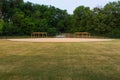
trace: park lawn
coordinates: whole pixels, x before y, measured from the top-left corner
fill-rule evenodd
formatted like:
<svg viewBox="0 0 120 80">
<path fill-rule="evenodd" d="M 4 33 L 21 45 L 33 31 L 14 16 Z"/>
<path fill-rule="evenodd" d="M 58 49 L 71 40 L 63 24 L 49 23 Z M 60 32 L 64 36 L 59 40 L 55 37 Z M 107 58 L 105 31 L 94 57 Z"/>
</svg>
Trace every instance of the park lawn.
<svg viewBox="0 0 120 80">
<path fill-rule="evenodd" d="M 15 42 L 4 40 L 0 40 L 0 80 L 120 80 L 120 40 L 115 40 L 107 42 L 89 42 L 71 43 L 47 43 L 19 42 Z"/>
</svg>

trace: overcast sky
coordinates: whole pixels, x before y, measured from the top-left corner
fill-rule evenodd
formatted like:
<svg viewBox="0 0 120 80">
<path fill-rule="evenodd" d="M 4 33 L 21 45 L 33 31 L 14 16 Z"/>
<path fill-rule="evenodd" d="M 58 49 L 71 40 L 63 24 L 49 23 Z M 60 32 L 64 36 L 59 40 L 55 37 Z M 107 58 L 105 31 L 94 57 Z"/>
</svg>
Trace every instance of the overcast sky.
<svg viewBox="0 0 120 80">
<path fill-rule="evenodd" d="M 68 10 L 66 11 L 70 14 L 72 14 L 76 7 L 83 5 L 91 8 L 92 9 L 95 7 L 104 7 L 105 4 L 109 2 L 117 1 L 119 0 L 24 0 L 25 2 L 29 1 L 30 2 L 39 4 L 50 5 L 54 6 L 58 8 Z"/>
</svg>

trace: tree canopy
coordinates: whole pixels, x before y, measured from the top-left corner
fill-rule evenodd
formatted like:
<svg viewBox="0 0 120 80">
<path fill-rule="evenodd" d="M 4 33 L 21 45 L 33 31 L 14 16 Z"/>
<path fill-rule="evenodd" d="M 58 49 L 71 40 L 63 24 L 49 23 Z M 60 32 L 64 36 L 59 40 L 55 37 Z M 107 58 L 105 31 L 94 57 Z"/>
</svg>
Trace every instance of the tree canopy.
<svg viewBox="0 0 120 80">
<path fill-rule="evenodd" d="M 75 9 L 73 14 L 72 15 L 68 14 L 66 10 L 62 10 L 53 6 L 49 6 L 45 5 L 34 4 L 30 2 L 25 2 L 22 0 L 0 0 L 0 33 L 1 31 L 3 36 L 4 35 L 7 33 L 9 35 L 29 35 L 33 32 L 48 32 L 50 36 L 51 35 L 56 35 L 54 34 L 62 32 L 64 33 L 71 32 L 69 33 L 80 32 L 90 32 L 91 34 L 109 37 L 119 37 L 120 39 L 120 1 L 115 2 L 111 2 L 107 4 L 102 8 L 96 7 L 93 9 L 92 10 L 88 7 L 83 6 L 79 6 Z"/>
</svg>

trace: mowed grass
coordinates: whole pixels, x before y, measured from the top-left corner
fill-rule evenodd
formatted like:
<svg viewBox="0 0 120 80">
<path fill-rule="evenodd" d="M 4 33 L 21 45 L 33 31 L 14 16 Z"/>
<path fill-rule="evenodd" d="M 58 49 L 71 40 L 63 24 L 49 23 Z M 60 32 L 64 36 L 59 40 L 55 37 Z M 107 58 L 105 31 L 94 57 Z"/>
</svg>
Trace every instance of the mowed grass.
<svg viewBox="0 0 120 80">
<path fill-rule="evenodd" d="M 120 80 L 120 40 L 116 40 L 107 42 L 97 42 L 69 43 L 43 43 L 23 42 L 15 42 L 4 40 L 0 40 L 0 80 Z"/>
</svg>

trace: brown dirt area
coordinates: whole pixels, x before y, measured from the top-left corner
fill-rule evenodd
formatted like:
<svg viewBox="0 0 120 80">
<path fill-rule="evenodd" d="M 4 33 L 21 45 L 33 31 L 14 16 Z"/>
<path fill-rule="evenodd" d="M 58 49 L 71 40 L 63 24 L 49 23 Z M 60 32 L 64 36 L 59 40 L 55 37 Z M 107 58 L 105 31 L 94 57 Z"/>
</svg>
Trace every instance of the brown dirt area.
<svg viewBox="0 0 120 80">
<path fill-rule="evenodd" d="M 7 40 L 13 41 L 17 41 L 30 42 L 94 42 L 99 41 L 97 42 L 102 41 L 112 41 L 114 39 L 101 39 L 87 38 L 27 38 L 23 39 L 9 39 Z"/>
</svg>

